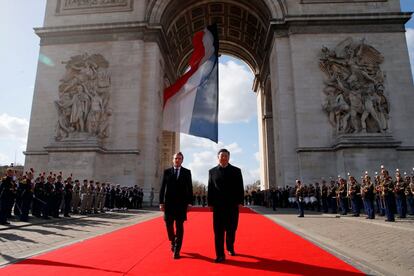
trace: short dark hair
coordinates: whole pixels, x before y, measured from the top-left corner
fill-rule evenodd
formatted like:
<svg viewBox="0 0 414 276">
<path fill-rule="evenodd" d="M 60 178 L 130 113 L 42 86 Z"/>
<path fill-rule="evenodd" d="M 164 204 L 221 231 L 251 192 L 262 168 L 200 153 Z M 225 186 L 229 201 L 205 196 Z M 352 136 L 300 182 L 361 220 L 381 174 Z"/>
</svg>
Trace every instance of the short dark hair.
<svg viewBox="0 0 414 276">
<path fill-rule="evenodd" d="M 223 148 L 224 149 L 220 149 L 217 154 L 218 155 L 220 155 L 220 153 L 227 153 L 230 157 L 230 153 L 227 149 Z"/>
<path fill-rule="evenodd" d="M 178 152 L 174 154 L 174 156 L 177 155 L 179 155 L 184 159 L 183 153 L 182 152 Z"/>
</svg>

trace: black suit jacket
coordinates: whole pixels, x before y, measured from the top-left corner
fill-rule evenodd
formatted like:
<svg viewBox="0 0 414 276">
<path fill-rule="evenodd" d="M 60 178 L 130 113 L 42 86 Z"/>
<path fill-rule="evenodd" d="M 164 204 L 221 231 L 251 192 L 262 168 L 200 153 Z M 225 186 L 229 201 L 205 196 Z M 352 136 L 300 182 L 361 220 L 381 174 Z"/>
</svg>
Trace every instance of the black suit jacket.
<svg viewBox="0 0 414 276">
<path fill-rule="evenodd" d="M 186 220 L 187 206 L 192 203 L 193 192 L 192 189 L 192 182 L 191 171 L 183 167 L 181 167 L 178 179 L 177 180 L 174 174 L 174 167 L 164 170 L 159 200 L 160 204 L 165 204 L 165 218 L 170 218 L 180 220 Z"/>
<path fill-rule="evenodd" d="M 219 165 L 209 170 L 208 191 L 208 205 L 217 208 L 235 207 L 240 204 L 244 204 L 244 191 L 243 180 L 241 170 L 237 167 L 228 164 L 227 168 L 221 168 Z"/>
</svg>

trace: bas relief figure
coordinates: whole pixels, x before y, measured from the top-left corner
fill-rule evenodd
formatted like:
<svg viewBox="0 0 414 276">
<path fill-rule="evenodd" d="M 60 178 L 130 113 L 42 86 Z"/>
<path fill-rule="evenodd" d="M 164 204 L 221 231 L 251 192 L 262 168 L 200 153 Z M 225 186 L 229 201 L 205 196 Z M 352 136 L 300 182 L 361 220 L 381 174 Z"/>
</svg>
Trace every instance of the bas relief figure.
<svg viewBox="0 0 414 276">
<path fill-rule="evenodd" d="M 389 104 L 384 92 L 384 85 L 385 75 L 381 70 L 380 66 L 384 59 L 382 54 L 363 40 L 356 42 L 350 37 L 337 45 L 334 49 L 330 49 L 324 46 L 321 51 L 320 63 L 320 67 L 327 77 L 324 90 L 325 100 L 322 107 L 329 117 L 329 121 L 335 129 L 337 134 L 364 133 L 382 133 L 388 131 L 389 108 Z"/>
<path fill-rule="evenodd" d="M 69 61 L 62 63 L 66 65 L 66 72 L 64 77 L 60 80 L 59 91 L 59 100 L 55 101 L 58 114 L 58 120 L 56 130 L 56 140 L 61 140 L 65 138 L 70 138 L 79 133 L 83 133 L 93 137 L 104 138 L 108 137 L 108 121 L 111 114 L 111 110 L 108 106 L 110 96 L 111 78 L 108 70 L 109 64 L 102 55 L 98 54 L 89 55 L 85 54 L 71 57 Z"/>
</svg>

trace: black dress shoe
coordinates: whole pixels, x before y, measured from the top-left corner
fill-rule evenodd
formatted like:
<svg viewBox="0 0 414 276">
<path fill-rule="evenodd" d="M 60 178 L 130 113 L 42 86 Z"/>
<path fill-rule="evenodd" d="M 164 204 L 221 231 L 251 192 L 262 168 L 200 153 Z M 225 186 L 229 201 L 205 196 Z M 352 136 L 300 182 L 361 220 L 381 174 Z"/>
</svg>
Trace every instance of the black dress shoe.
<svg viewBox="0 0 414 276">
<path fill-rule="evenodd" d="M 225 261 L 225 257 L 224 256 L 220 256 L 215 259 L 215 263 L 223 263 Z"/>
<path fill-rule="evenodd" d="M 173 257 L 173 259 L 180 259 L 180 256 L 179 252 L 174 252 Z"/>
<path fill-rule="evenodd" d="M 300 215 L 297 217 L 304 217 L 304 215 Z"/>
<path fill-rule="evenodd" d="M 236 254 L 234 250 L 229 250 L 228 253 L 230 256 L 236 256 Z"/>
</svg>

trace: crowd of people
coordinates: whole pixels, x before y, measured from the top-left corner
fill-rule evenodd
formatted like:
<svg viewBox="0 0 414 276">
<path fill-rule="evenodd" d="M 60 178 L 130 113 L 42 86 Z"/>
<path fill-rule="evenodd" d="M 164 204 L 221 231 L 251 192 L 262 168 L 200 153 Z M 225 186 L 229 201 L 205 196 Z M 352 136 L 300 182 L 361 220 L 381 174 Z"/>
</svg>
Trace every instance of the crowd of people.
<svg viewBox="0 0 414 276">
<path fill-rule="evenodd" d="M 70 214 L 80 214 L 84 215 L 88 214 L 104 212 L 107 210 L 121 210 L 142 208 L 143 196 L 143 190 L 136 185 L 133 187 L 122 187 L 118 184 L 114 184 L 85 179 L 81 181 L 74 179 L 72 175 L 67 177 L 65 181 L 61 172 L 57 174 L 52 172 L 47 175 L 43 172 L 35 178 L 33 168 L 21 175 L 16 175 L 16 171 L 12 168 L 8 168 L 5 176 L 1 179 L 0 190 L 0 224 L 5 225 L 11 224 L 8 220 L 14 215 L 18 219 L 22 221 L 28 221 L 30 212 L 32 216 L 45 219 L 50 219 L 50 217 L 59 218 L 62 213 L 64 217 L 70 217 Z M 151 192 L 153 199 L 153 189 Z"/>
</svg>

